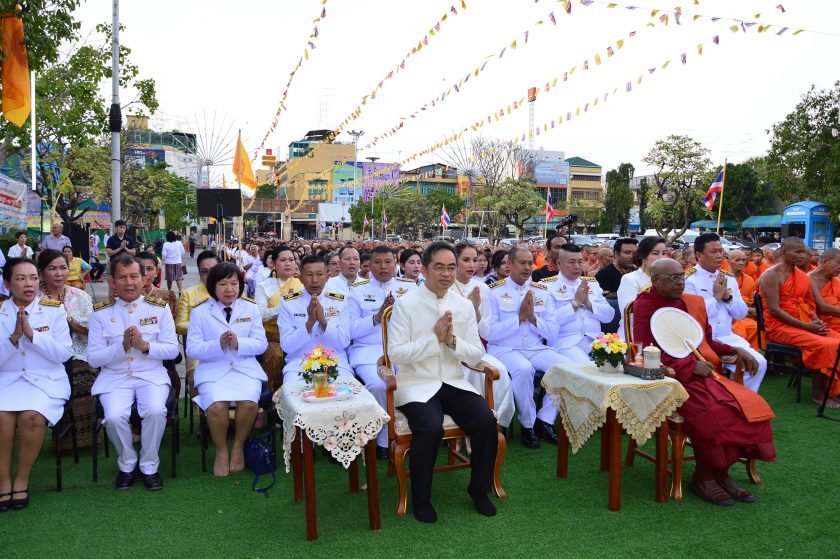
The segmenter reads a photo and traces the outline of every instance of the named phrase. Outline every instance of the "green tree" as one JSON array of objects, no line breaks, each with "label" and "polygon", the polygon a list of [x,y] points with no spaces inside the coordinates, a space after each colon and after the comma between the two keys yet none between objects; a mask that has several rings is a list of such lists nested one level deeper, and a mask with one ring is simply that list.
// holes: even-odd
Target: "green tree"
[{"label": "green tree", "polygon": [[456,217],[464,208],[464,198],[454,193],[450,193],[445,187],[440,186],[436,189],[428,191],[425,197],[429,205],[436,210],[435,222],[433,226],[439,224],[442,206],[445,206],[450,217],[454,222]]},{"label": "green tree", "polygon": [[688,136],[672,135],[663,140],[658,140],[645,157],[643,161],[654,168],[654,182],[651,186],[651,198],[646,209],[647,216],[659,235],[670,241],[680,236],[688,229],[696,214],[700,210],[705,191],[703,183],[710,171],[711,163],[708,157],[708,149]]},{"label": "green tree", "polygon": [[496,185],[493,195],[482,195],[479,201],[481,206],[489,208],[497,213],[506,223],[515,227],[520,238],[523,236],[525,222],[533,217],[542,209],[544,202],[543,198],[536,191],[532,182],[520,179],[506,178]]},{"label": "green tree", "polygon": [[771,130],[770,148],[766,157],[767,173],[779,197],[787,202],[810,199],[829,204],[835,217],[840,209],[840,131],[840,81],[836,81],[832,89],[818,91],[813,85],[791,112],[781,122],[774,124]]},{"label": "green tree", "polygon": [[639,189],[639,228],[640,234],[644,234],[647,228],[647,217],[646,213],[648,204],[650,190],[650,186],[646,177],[640,180]]},{"label": "green tree", "polygon": [[633,201],[633,194],[630,188],[630,182],[633,178],[634,168],[630,163],[622,163],[617,169],[611,170],[606,174],[606,193],[604,203],[604,210],[601,215],[599,231],[603,233],[612,233],[617,225],[621,235],[626,235],[629,222],[629,216]]},{"label": "green tree", "polygon": [[179,231],[184,229],[194,221],[196,217],[196,192],[191,183],[182,177],[169,172],[170,185],[166,190],[164,194],[162,208],[164,215],[167,228],[172,230]]},{"label": "green tree", "polygon": [[[734,220],[740,222],[753,215],[765,215],[774,212],[770,201],[772,196],[771,185],[767,182],[762,180],[758,172],[751,162],[737,164],[727,163],[723,197],[722,220]],[[711,184],[722,168],[720,166],[707,176],[706,184]],[[711,213],[712,217],[716,219],[718,207],[715,207]]]},{"label": "green tree", "polygon": [[264,184],[258,185],[255,195],[256,198],[261,199],[276,199],[277,190],[276,186],[272,183],[266,183]]}]

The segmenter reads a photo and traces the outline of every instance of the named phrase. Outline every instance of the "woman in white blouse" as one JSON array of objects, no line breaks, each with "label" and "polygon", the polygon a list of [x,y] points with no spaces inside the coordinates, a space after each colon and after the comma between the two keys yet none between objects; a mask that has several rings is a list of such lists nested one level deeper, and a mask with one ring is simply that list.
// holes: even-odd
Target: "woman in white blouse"
[{"label": "woman in white blouse", "polygon": [[167,289],[171,290],[173,280],[177,284],[179,296],[183,288],[183,282],[182,255],[186,252],[183,243],[178,240],[175,232],[169,231],[166,235],[167,242],[162,245],[161,256],[163,260],[167,285]]},{"label": "woman in white blouse", "polygon": [[[477,268],[478,256],[477,249],[472,245],[465,243],[456,245],[457,265],[456,278],[449,291],[459,294],[472,302],[475,310],[479,334],[483,338],[488,330],[490,313],[489,304],[489,286],[473,277]],[[510,425],[515,409],[508,371],[503,363],[489,354],[485,354],[483,361],[499,370],[500,378],[493,382],[494,405],[499,423],[506,428]],[[484,396],[484,375],[465,368],[466,379]]]},{"label": "woman in white blouse", "polygon": [[265,333],[269,343],[263,359],[263,365],[269,376],[270,387],[274,390],[282,383],[283,353],[280,343],[277,317],[282,298],[289,293],[303,290],[303,285],[299,279],[293,276],[295,268],[295,254],[288,246],[280,246],[275,249],[272,254],[275,275],[258,284],[255,297],[255,301],[264,325]]},{"label": "woman in white blouse", "polygon": [[[213,475],[222,476],[245,469],[243,447],[255,421],[262,384],[267,378],[255,357],[265,352],[267,343],[259,312],[254,303],[243,298],[244,277],[234,263],[221,263],[212,268],[207,279],[207,289],[211,297],[192,308],[186,344],[189,357],[199,362],[195,372],[195,385],[199,394],[194,400],[206,413],[207,423],[216,451]],[[234,421],[235,428],[233,445],[228,449],[229,410],[232,403],[236,406]]]},{"label": "woman in white blouse", "polygon": [[620,313],[620,319],[618,331],[619,336],[625,338],[624,311],[629,303],[633,302],[640,292],[649,285],[651,280],[649,271],[650,267],[655,261],[666,257],[666,244],[664,239],[656,237],[645,237],[639,244],[634,259],[637,269],[622,276],[620,285],[617,294],[618,308]]},{"label": "woman in white blouse", "polygon": [[26,258],[33,258],[33,252],[32,248],[26,245],[27,237],[27,233],[24,231],[20,231],[15,234],[15,237],[17,243],[9,248],[8,253],[9,258],[19,257]]},{"label": "woman in white blouse", "polygon": [[268,248],[264,250],[262,258],[262,264],[256,272],[255,281],[255,294],[256,292],[256,288],[263,282],[271,276],[274,270],[273,259],[273,250]]}]

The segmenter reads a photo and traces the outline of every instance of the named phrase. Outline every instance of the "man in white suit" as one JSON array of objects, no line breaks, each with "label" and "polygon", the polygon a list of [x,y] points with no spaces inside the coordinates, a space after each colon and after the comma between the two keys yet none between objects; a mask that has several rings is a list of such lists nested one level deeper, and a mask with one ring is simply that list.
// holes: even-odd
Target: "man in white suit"
[{"label": "man in white suit", "polygon": [[[95,305],[89,322],[88,351],[88,363],[92,368],[102,368],[91,390],[93,395],[99,395],[104,410],[106,430],[118,454],[119,474],[115,484],[117,489],[127,489],[134,483],[135,468],[139,469],[147,490],[161,490],[163,483],[158,473],[159,459],[158,452],[166,424],[166,403],[171,383],[163,361],[176,358],[179,348],[172,314],[165,301],[150,297],[142,298],[145,272],[143,261],[130,254],[115,256],[110,263],[110,282],[116,297]],[[129,420],[132,406],[135,401],[142,421],[140,456],[134,449],[132,432]]]},{"label": "man in white suit", "polygon": [[456,276],[456,256],[453,246],[440,241],[426,248],[421,258],[425,284],[396,301],[389,326],[388,351],[390,358],[397,368],[397,387],[395,403],[406,417],[412,434],[410,459],[412,506],[415,517],[421,522],[432,523],[438,519],[430,500],[432,477],[435,459],[442,437],[443,416],[447,413],[470,437],[472,447],[470,484],[466,488],[480,514],[487,516],[495,516],[496,510],[487,495],[491,489],[497,446],[497,422],[488,404],[465,378],[461,363],[478,364],[485,354],[479,335],[472,302],[448,290]]}]

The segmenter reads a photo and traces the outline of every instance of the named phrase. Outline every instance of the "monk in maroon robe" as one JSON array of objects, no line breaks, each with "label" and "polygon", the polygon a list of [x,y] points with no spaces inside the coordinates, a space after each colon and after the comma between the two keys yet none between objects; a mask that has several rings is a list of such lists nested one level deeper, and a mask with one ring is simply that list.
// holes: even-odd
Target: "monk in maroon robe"
[{"label": "monk in maroon robe", "polygon": [[683,358],[676,358],[662,352],[662,364],[675,370],[677,380],[683,385],[690,397],[678,410],[685,421],[685,430],[691,437],[695,455],[695,473],[688,487],[704,500],[720,505],[734,505],[735,501],[752,502],[756,498],[737,485],[728,474],[728,469],[741,457],[772,461],[777,458],[769,421],[773,412],[760,396],[726,379],[719,378],[714,369],[719,363],[718,356],[735,355],[747,372],[756,372],[758,364],[746,350],[715,341],[705,313],[705,305],[702,298],[684,293],[685,277],[681,266],[675,260],[663,259],[651,266],[652,284],[650,289],[639,294],[633,305],[633,318],[634,343],[652,344],[657,345],[651,331],[651,317],[656,310],[663,307],[673,307],[687,312],[697,319],[706,334],[699,350],[702,360],[691,354]]}]

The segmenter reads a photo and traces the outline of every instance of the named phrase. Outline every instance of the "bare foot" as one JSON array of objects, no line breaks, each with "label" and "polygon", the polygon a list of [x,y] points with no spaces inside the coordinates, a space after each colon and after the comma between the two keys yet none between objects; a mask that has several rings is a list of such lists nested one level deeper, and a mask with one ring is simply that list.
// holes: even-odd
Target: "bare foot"
[{"label": "bare foot", "polygon": [[[833,396],[827,397],[826,407],[830,409],[840,409],[840,399]],[[814,403],[819,404],[817,405],[822,405],[824,394],[813,399]]]},{"label": "bare foot", "polygon": [[243,448],[241,447],[233,447],[231,451],[230,462],[230,472],[239,472],[245,470],[245,462]]},{"label": "bare foot", "polygon": [[215,476],[220,477],[225,477],[230,473],[229,458],[229,454],[226,449],[222,450],[217,449],[215,458],[213,471]]}]

